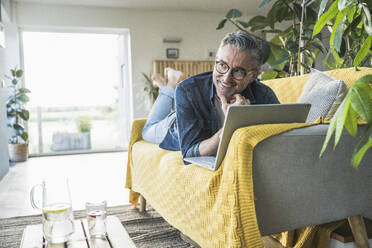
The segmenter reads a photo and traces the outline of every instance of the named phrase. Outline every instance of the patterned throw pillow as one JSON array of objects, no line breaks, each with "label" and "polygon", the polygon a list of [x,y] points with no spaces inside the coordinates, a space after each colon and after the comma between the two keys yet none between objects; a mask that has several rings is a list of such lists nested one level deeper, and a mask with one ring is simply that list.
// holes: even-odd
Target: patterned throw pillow
[{"label": "patterned throw pillow", "polygon": [[300,97],[297,103],[311,103],[312,105],[308,116],[306,122],[312,122],[322,116],[325,120],[330,120],[343,100],[347,93],[347,89],[346,85],[342,80],[338,80],[334,78],[329,76],[322,72],[315,69],[312,69],[308,80],[303,89]]}]

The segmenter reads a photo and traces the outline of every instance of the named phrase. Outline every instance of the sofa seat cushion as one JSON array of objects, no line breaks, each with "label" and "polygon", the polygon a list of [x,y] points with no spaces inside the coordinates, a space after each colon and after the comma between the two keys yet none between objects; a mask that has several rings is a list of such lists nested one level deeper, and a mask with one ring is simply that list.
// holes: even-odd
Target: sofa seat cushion
[{"label": "sofa seat cushion", "polygon": [[341,80],[336,79],[318,70],[312,69],[310,76],[306,84],[303,89],[300,97],[298,103],[311,103],[311,108],[307,118],[306,122],[312,122],[321,117],[322,117],[327,121],[331,119],[335,113],[337,109],[345,97],[347,93],[347,88],[344,82]]}]

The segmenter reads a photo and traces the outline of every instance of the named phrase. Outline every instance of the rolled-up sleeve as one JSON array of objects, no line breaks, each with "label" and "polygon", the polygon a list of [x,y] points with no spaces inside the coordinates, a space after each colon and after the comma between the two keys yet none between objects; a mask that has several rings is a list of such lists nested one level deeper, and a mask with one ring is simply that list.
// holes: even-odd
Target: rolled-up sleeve
[{"label": "rolled-up sleeve", "polygon": [[203,121],[197,118],[193,105],[192,99],[187,95],[187,90],[183,88],[181,83],[176,89],[176,95],[175,99],[176,107],[176,116],[178,131],[180,147],[183,157],[193,157],[200,156],[199,149],[199,145],[202,140],[202,134]]}]

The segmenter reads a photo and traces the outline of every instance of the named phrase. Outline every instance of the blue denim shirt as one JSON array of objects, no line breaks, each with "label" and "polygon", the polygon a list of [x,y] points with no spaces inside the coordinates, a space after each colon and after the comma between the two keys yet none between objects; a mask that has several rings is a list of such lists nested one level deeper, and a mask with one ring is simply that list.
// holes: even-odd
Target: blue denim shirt
[{"label": "blue denim shirt", "polygon": [[[166,136],[159,146],[162,148],[170,150],[181,150],[183,157],[195,157],[200,156],[199,151],[199,145],[202,141],[211,137],[218,131],[218,114],[213,102],[216,90],[212,78],[212,72],[210,71],[187,78],[177,86],[175,96],[175,113],[176,117],[174,122],[171,125]],[[241,94],[241,95],[250,100],[251,104],[277,104],[279,102],[274,92],[267,86],[257,80],[250,84]]]}]

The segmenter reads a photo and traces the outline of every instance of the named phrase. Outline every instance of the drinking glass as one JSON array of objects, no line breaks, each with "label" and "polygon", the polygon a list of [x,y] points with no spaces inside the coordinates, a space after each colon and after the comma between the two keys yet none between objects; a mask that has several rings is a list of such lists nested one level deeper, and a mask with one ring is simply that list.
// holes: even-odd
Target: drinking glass
[{"label": "drinking glass", "polygon": [[102,201],[98,202],[87,202],[86,205],[86,213],[89,231],[90,236],[93,237],[101,237],[106,235],[106,212],[107,202],[105,201]]},{"label": "drinking glass", "polygon": [[[71,198],[68,179],[49,179],[51,180],[44,179],[41,184],[37,184],[32,187],[30,194],[31,205],[36,209],[41,210],[42,214],[43,235],[46,240],[51,243],[62,243],[69,240],[74,232],[74,220],[73,216]],[[38,187],[42,190],[42,207],[38,206],[35,201],[35,194]]]}]

